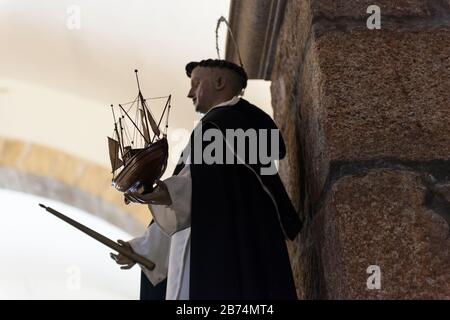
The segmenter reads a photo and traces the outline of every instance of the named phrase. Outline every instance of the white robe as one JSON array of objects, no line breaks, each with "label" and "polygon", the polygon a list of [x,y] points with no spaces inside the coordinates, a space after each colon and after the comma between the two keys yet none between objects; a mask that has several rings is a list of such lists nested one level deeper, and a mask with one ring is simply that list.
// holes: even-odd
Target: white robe
[{"label": "white robe", "polygon": [[151,224],[142,237],[131,239],[129,242],[135,252],[146,257],[155,263],[155,269],[151,271],[142,266],[141,267],[144,273],[152,284],[156,285],[162,281],[167,277],[167,281],[166,300],[188,300],[189,296],[190,234],[190,213],[191,191],[191,183],[189,166],[187,164],[179,174],[164,181],[169,191],[172,201],[172,206],[167,206],[151,205],[151,209],[155,223]]},{"label": "white robe", "polygon": [[[153,214],[154,222],[146,231],[143,236],[132,239],[129,242],[135,252],[146,257],[155,263],[155,269],[151,271],[142,266],[141,267],[144,273],[152,284],[155,285],[167,278],[166,300],[189,300],[190,250],[190,230],[192,185],[189,162],[189,157],[187,163],[183,169],[176,175],[164,180],[169,192],[172,202],[171,206],[157,205],[149,205]],[[214,107],[233,105],[240,101],[237,96],[232,99]]]}]

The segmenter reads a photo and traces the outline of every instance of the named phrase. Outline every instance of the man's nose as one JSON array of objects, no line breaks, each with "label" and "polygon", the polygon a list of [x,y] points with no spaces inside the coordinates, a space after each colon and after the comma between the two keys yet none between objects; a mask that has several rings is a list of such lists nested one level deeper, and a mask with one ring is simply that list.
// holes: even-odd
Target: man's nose
[{"label": "man's nose", "polygon": [[193,89],[191,88],[188,93],[187,97],[189,98],[193,98],[194,97],[193,93]]}]

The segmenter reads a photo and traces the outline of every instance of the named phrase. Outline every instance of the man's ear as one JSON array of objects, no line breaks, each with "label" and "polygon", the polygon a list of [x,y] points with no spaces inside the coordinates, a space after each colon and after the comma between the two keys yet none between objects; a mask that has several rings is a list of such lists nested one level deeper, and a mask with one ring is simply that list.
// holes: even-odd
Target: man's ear
[{"label": "man's ear", "polygon": [[214,85],[217,90],[221,90],[225,87],[226,81],[225,77],[221,75],[217,75],[215,79]]}]

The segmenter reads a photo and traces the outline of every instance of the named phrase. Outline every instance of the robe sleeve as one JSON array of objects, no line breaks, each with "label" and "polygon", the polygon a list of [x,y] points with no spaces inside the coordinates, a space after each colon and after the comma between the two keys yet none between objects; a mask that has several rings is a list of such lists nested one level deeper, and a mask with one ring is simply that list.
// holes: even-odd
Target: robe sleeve
[{"label": "robe sleeve", "polygon": [[135,252],[145,257],[155,263],[155,268],[151,271],[141,265],[140,266],[144,273],[152,284],[156,285],[162,281],[167,277],[170,245],[170,237],[163,233],[157,224],[153,223],[147,228],[145,233],[141,236],[128,241],[134,251]]},{"label": "robe sleeve", "polygon": [[191,207],[192,185],[190,167],[191,166],[187,165],[180,171],[180,173],[165,180],[164,181],[168,189],[172,202],[172,204],[168,206],[164,205],[149,205],[151,211],[155,222],[161,229],[164,232],[169,236],[173,235],[173,234],[190,226],[191,216]]}]

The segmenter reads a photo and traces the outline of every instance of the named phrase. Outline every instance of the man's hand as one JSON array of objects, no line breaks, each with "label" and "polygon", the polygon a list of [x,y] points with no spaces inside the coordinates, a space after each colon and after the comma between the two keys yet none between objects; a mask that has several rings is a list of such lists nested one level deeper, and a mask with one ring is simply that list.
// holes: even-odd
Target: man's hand
[{"label": "man's hand", "polygon": [[130,192],[124,193],[125,199],[125,203],[127,204],[131,202],[143,204],[167,205],[169,205],[172,203],[168,189],[166,185],[162,181],[158,180],[156,181],[157,187],[151,193],[143,194],[139,192]]},{"label": "man's hand", "polygon": [[[120,269],[129,269],[133,267],[136,263],[136,262],[125,256],[121,254],[116,254],[110,253],[110,257],[114,260],[115,260],[117,264],[122,265]],[[131,251],[132,252],[134,252],[130,244],[129,243],[122,240],[118,240],[118,243],[123,247]]]}]

